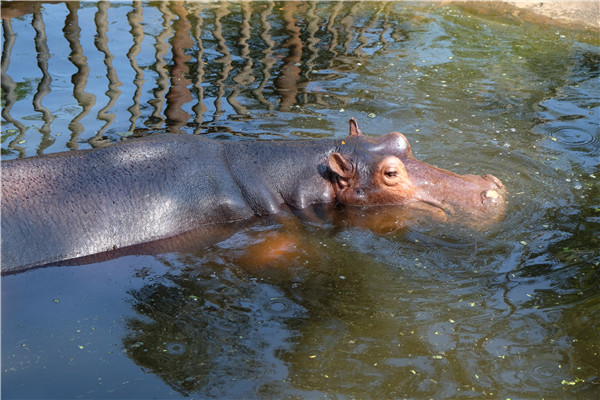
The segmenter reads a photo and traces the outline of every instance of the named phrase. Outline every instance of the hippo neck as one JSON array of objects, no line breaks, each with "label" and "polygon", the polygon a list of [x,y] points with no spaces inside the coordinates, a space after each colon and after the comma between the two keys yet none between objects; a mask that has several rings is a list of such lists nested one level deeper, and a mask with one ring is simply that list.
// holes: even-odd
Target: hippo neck
[{"label": "hippo neck", "polygon": [[316,203],[330,203],[334,201],[334,196],[331,184],[327,177],[326,163],[328,155],[336,146],[336,140],[315,140],[304,141],[224,142],[226,158],[232,175],[235,179],[247,203],[257,215],[265,215],[277,213],[283,205],[296,209],[300,209]]}]

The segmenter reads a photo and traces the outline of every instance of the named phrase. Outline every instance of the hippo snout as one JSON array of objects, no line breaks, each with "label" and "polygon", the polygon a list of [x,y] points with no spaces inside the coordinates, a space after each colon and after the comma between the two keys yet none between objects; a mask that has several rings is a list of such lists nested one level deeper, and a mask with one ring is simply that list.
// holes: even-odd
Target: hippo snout
[{"label": "hippo snout", "polygon": [[481,193],[481,197],[483,205],[494,205],[498,204],[501,199],[501,194],[495,189],[490,189]]},{"label": "hippo snout", "polygon": [[495,188],[502,188],[504,187],[502,183],[498,178],[491,174],[486,174],[486,175],[482,177],[496,186]]},{"label": "hippo snout", "polygon": [[423,185],[418,193],[418,199],[422,202],[439,208],[445,213],[447,217],[475,227],[483,227],[503,219],[506,205],[505,200],[506,189],[502,182],[495,176],[490,174],[484,175],[456,175],[444,170],[424,168],[420,171],[427,171],[435,173],[433,178],[429,176],[428,182],[435,179],[437,185]]},{"label": "hippo snout", "polygon": [[496,206],[504,203],[503,195],[505,191],[504,187],[502,183],[498,178],[490,174],[486,174],[488,175],[482,176],[483,180],[487,182],[491,188],[483,190],[481,193],[481,201],[484,206]]}]

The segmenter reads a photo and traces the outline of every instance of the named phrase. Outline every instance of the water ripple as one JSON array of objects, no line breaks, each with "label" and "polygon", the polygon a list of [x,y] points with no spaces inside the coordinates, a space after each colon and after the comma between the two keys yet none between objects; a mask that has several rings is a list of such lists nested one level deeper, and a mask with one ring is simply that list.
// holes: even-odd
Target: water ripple
[{"label": "water ripple", "polygon": [[597,146],[600,140],[598,136],[598,129],[595,130],[596,135],[593,130],[588,127],[581,127],[571,124],[566,124],[559,122],[546,124],[542,128],[548,137],[552,140],[568,146],[576,147],[589,146]]},{"label": "water ripple", "polygon": [[186,350],[186,346],[184,344],[180,343],[167,343],[164,351],[171,355],[181,355],[185,354]]}]

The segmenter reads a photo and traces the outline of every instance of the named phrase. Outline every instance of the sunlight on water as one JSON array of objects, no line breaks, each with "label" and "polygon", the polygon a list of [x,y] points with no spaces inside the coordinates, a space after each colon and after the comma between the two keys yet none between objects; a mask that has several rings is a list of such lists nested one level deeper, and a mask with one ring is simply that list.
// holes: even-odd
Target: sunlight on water
[{"label": "sunlight on water", "polygon": [[[99,146],[165,131],[230,140],[268,140],[346,137],[348,118],[357,117],[365,134],[382,135],[394,130],[406,134],[418,159],[458,173],[492,173],[508,187],[508,215],[502,223],[480,232],[442,223],[412,223],[392,233],[372,232],[348,223],[348,214],[336,213],[316,222],[308,219],[289,224],[271,219],[246,226],[222,241],[193,251],[131,256],[84,266],[45,268],[2,278],[2,397],[179,398],[596,398],[600,383],[600,235],[600,39],[597,33],[538,25],[438,3],[352,2],[197,2],[117,3],[69,2],[36,6],[2,22],[2,156],[3,160]],[[265,232],[280,232],[302,238],[288,254],[258,269],[249,250]]]}]

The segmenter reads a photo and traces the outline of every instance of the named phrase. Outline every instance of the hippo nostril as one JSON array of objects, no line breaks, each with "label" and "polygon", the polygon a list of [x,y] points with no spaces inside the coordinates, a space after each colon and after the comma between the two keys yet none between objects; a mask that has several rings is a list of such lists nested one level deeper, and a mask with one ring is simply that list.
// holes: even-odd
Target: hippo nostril
[{"label": "hippo nostril", "polygon": [[484,192],[485,197],[495,199],[499,197],[499,195],[497,191],[495,190],[488,190]]},{"label": "hippo nostril", "polygon": [[502,182],[496,177],[494,175],[488,174],[484,176],[484,179],[491,182],[498,188],[502,188],[503,186]]},{"label": "hippo nostril", "polygon": [[492,189],[491,190],[487,190],[481,193],[482,203],[486,204],[490,203],[495,204],[497,203],[500,197],[500,195],[496,190]]}]

